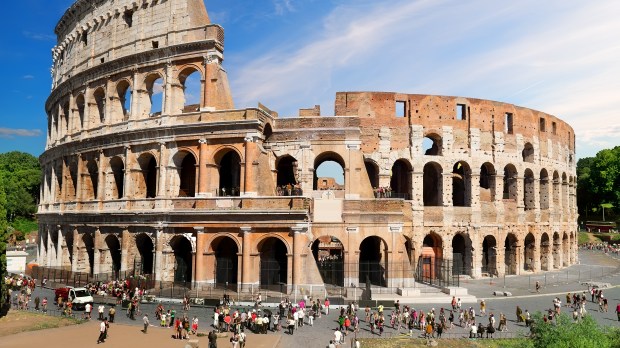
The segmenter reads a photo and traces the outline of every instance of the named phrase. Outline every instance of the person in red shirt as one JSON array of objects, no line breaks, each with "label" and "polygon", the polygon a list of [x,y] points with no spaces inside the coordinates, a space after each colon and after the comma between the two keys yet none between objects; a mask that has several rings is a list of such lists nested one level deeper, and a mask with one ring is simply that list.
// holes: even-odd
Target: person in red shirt
[{"label": "person in red shirt", "polygon": [[620,304],[619,302],[616,308],[616,311],[618,319],[619,322],[620,320]]}]

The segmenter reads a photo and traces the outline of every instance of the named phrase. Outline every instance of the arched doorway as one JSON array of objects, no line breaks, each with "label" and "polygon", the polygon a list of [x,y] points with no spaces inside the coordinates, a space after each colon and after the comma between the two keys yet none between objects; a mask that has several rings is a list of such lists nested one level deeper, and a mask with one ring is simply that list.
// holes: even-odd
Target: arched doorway
[{"label": "arched doorway", "polygon": [[503,195],[503,199],[509,199],[516,202],[518,193],[517,180],[517,171],[514,165],[509,164],[504,167],[504,175],[503,182],[504,180]]},{"label": "arched doorway", "polygon": [[528,233],[524,241],[524,260],[523,258],[524,266],[524,270],[529,271],[534,271],[534,259],[535,251],[536,247],[535,238],[532,233]]},{"label": "arched doorway", "polygon": [[504,254],[505,274],[508,275],[514,275],[518,273],[517,266],[517,239],[515,235],[511,233],[509,233],[505,240],[504,250]]},{"label": "arched doorway", "polygon": [[391,171],[390,188],[391,186],[391,198],[402,198],[407,200],[411,199],[412,186],[411,183],[411,176],[412,168],[409,162],[403,159],[399,159],[393,164]]},{"label": "arched doorway", "polygon": [[424,137],[422,147],[423,145],[423,151],[424,155],[433,156],[442,156],[442,141],[441,137],[437,134],[429,134]]},{"label": "arched doorway", "polygon": [[522,151],[522,156],[523,162],[535,163],[534,162],[534,149],[531,143],[530,144],[529,142],[524,144],[524,148]]},{"label": "arched doorway", "polygon": [[215,256],[215,282],[217,287],[226,287],[231,289],[235,289],[238,281],[238,257],[239,249],[237,243],[231,238],[226,236],[222,236],[217,238],[210,244]]},{"label": "arched doorway", "polygon": [[121,248],[120,243],[117,237],[113,235],[109,235],[105,238],[105,242],[109,252],[108,259],[110,270],[116,278],[121,268]]},{"label": "arched doorway", "polygon": [[315,158],[314,165],[313,190],[343,190],[345,187],[345,178],[344,173],[345,167],[345,163],[341,156],[334,152],[324,152]]},{"label": "arched doorway", "polygon": [[295,186],[298,182],[296,178],[297,168],[298,164],[295,158],[287,155],[277,160],[277,184],[280,188],[284,188],[287,190],[282,190],[282,195],[288,195],[287,187]]},{"label": "arched doorway", "polygon": [[524,171],[523,188],[523,193],[524,191],[523,200],[525,210],[531,210],[535,209],[535,191],[534,174],[529,168]]},{"label": "arched doorway", "polygon": [[382,287],[387,286],[387,267],[388,263],[387,256],[387,244],[379,237],[375,236],[371,236],[364,239],[360,244],[359,269],[359,283],[369,284]]},{"label": "arched doorway", "polygon": [[176,282],[191,283],[192,279],[192,247],[190,242],[185,236],[175,236],[170,242],[170,247],[172,248],[174,256],[174,281]]},{"label": "arched doorway", "polygon": [[275,237],[268,237],[260,242],[258,246],[258,250],[260,254],[260,284],[261,288],[277,291],[285,291],[288,283],[287,279],[288,265],[287,248],[283,241]]},{"label": "arched doorway", "polygon": [[495,237],[491,235],[487,235],[484,239],[482,245],[482,252],[483,250],[481,270],[483,274],[487,274],[492,277],[493,276],[498,276],[496,259],[497,253],[497,243]]},{"label": "arched doorway", "polygon": [[379,187],[379,170],[378,166],[374,161],[367,159],[364,162],[366,171],[369,178],[370,182],[372,188],[375,189]]},{"label": "arched doorway", "polygon": [[201,81],[202,77],[200,72],[194,68],[188,68],[179,73],[179,81],[182,87],[183,96],[182,94],[183,105],[182,110],[183,113],[199,111],[200,107],[202,91],[202,83]]},{"label": "arched doorway", "polygon": [[138,198],[155,198],[157,194],[157,163],[154,156],[150,153],[143,153],[138,159],[138,163],[140,167],[141,175],[137,181],[137,183],[134,194]]},{"label": "arched doorway", "polygon": [[82,253],[83,258],[82,262],[88,262],[85,266],[85,270],[92,276],[94,272],[94,240],[90,233],[84,233],[82,237],[82,241],[84,249],[84,253]]},{"label": "arched doorway", "polygon": [[468,236],[460,233],[454,236],[452,240],[452,275],[471,275],[471,241]]},{"label": "arched doorway", "polygon": [[196,173],[197,169],[195,157],[190,153],[185,153],[181,162],[179,165],[180,168],[179,173],[179,197],[195,197],[196,191]]},{"label": "arched doorway", "polygon": [[[96,159],[92,158],[87,162],[86,167],[88,174],[85,181],[85,186],[83,191],[84,197],[83,195],[83,200],[93,200],[97,199],[98,195],[98,188],[99,180],[98,182],[99,169]],[[60,190],[56,191],[60,193]]]},{"label": "arched doorway", "polygon": [[561,266],[561,244],[559,235],[556,231],[553,235],[553,247],[552,251],[553,259],[553,268],[558,270]]},{"label": "arched doorway", "polygon": [[569,239],[567,233],[563,233],[562,244],[563,264],[564,268],[565,267],[569,266],[569,262],[570,258],[569,253]]},{"label": "arched doorway", "polygon": [[540,208],[541,210],[545,210],[549,209],[549,176],[547,170],[543,168],[540,172],[540,184],[539,188],[540,204]]},{"label": "arched doorway", "polygon": [[543,233],[541,237],[540,248],[540,257],[541,269],[544,271],[548,271],[551,269],[550,264],[550,242],[549,237],[547,233]]},{"label": "arched doorway", "polygon": [[222,156],[219,162],[219,196],[240,196],[241,161],[240,156],[234,151],[230,150]]},{"label": "arched doorway", "polygon": [[433,162],[429,162],[424,166],[423,173],[423,196],[424,206],[442,206],[443,202],[443,185],[442,170],[441,166],[437,163]]},{"label": "arched doorway", "polygon": [[136,238],[136,245],[140,259],[134,258],[133,262],[135,271],[140,272],[143,274],[153,274],[153,258],[154,246],[151,238],[144,234],[139,234]]},{"label": "arched doorway", "polygon": [[423,240],[422,251],[418,261],[417,278],[423,282],[432,283],[437,278],[441,276],[441,265],[443,257],[442,253],[443,251],[443,244],[440,236],[435,233],[429,233]]},{"label": "arched doorway", "polygon": [[124,192],[124,174],[125,172],[123,160],[120,157],[116,156],[110,160],[110,170],[111,168],[114,183],[111,188],[112,188],[112,195],[114,199],[119,199],[123,198]]},{"label": "arched doorway", "polygon": [[454,164],[452,174],[452,185],[453,183],[452,192],[452,196],[453,206],[466,207],[471,206],[471,171],[468,164],[465,162],[461,161]]},{"label": "arched doorway", "polygon": [[337,286],[344,286],[344,248],[342,242],[335,237],[329,236],[321,236],[312,243],[312,253],[324,283]]},{"label": "arched doorway", "polygon": [[67,267],[71,270],[71,266],[74,261],[74,236],[72,231],[62,233],[64,236],[64,242],[62,246],[62,260],[61,267]]},{"label": "arched doorway", "polygon": [[495,179],[496,173],[494,167],[491,163],[487,162],[480,167],[480,178],[479,182],[480,190],[480,202],[493,202],[495,199]]}]

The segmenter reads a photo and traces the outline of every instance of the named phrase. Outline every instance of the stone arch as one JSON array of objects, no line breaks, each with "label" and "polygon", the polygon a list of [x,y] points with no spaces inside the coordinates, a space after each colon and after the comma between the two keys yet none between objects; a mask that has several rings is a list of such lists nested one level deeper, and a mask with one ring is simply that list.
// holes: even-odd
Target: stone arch
[{"label": "stone arch", "polygon": [[121,79],[116,85],[116,93],[112,107],[112,113],[113,123],[120,122],[128,120],[131,112],[132,92],[132,87],[130,81],[126,79]]},{"label": "stone arch", "polygon": [[61,267],[71,269],[71,265],[73,264],[74,260],[74,234],[72,230],[70,230],[62,233],[64,237],[64,240],[61,246],[62,250],[63,250],[62,255]]},{"label": "stone arch", "polygon": [[280,237],[276,235],[267,235],[258,242],[257,247],[260,257],[260,287],[264,289],[281,290],[288,282],[288,262],[289,248],[286,242]]},{"label": "stone arch", "polygon": [[540,198],[540,210],[549,210],[549,176],[547,171],[544,167],[540,172],[539,196]]},{"label": "stone arch", "polygon": [[153,117],[161,116],[163,109],[163,103],[165,99],[164,82],[162,75],[158,71],[147,75],[144,80],[145,91],[147,98],[141,98],[141,109],[146,114],[143,116]]},{"label": "stone arch", "polygon": [[517,259],[518,255],[517,253],[518,245],[518,240],[515,234],[511,233],[507,234],[504,244],[504,254],[505,274],[510,275],[514,275],[518,273],[518,263]]},{"label": "stone arch", "polygon": [[405,240],[404,244],[404,248],[407,254],[407,258],[410,266],[414,266],[414,258],[415,248],[413,242],[411,238],[406,236],[402,236]]},{"label": "stone arch", "polygon": [[423,281],[428,280],[435,279],[441,276],[441,269],[442,261],[444,257],[443,252],[443,242],[440,236],[433,231],[426,235],[423,240],[421,254],[418,261],[418,276],[422,278]]},{"label": "stone arch", "polygon": [[424,166],[423,173],[423,198],[424,206],[443,206],[443,169],[437,162],[429,162]]},{"label": "stone arch", "polygon": [[376,236],[368,236],[360,243],[359,264],[359,283],[384,287],[387,286],[388,274],[388,246],[386,242],[383,238]]},{"label": "stone arch", "polygon": [[570,249],[569,238],[566,232],[564,232],[562,238],[562,252],[563,258],[562,256],[563,262],[563,266],[566,267],[570,265]]},{"label": "stone arch", "polygon": [[495,184],[496,172],[494,166],[490,162],[485,162],[480,168],[480,178],[479,182],[480,190],[480,202],[493,202],[495,199],[495,190],[496,182]]},{"label": "stone arch", "polygon": [[524,257],[523,262],[523,269],[526,271],[534,271],[535,269],[534,264],[535,260],[534,259],[536,247],[536,243],[534,235],[532,233],[528,233],[524,241],[523,256]]},{"label": "stone arch", "polygon": [[391,190],[390,194],[392,198],[402,198],[406,200],[410,200],[412,192],[412,180],[411,173],[413,170],[413,168],[408,160],[402,158],[395,161],[392,167],[391,172],[390,184]]},{"label": "stone arch", "polygon": [[63,165],[61,161],[55,163],[54,168],[54,172],[55,178],[54,183],[55,187],[55,195],[54,200],[55,202],[59,202],[63,200],[62,194],[63,182]]},{"label": "stone arch", "polygon": [[560,237],[558,232],[554,232],[556,233],[553,233],[553,247],[552,251],[553,259],[553,269],[557,269],[561,268],[561,244]]},{"label": "stone arch", "polygon": [[452,239],[452,275],[471,275],[472,263],[472,243],[470,238],[468,234],[464,233],[456,233]]},{"label": "stone arch", "polygon": [[561,180],[562,178],[561,195],[562,195],[561,202],[561,209],[564,213],[568,211],[570,196],[569,198],[568,190],[569,186],[568,185],[568,181],[566,173],[562,173]]},{"label": "stone arch", "polygon": [[157,196],[158,174],[158,164],[155,156],[150,152],[144,152],[138,157],[137,161],[140,171],[137,175],[134,188],[134,196],[137,198],[154,198]]},{"label": "stone arch", "polygon": [[65,183],[66,181],[65,188],[65,197],[67,201],[75,201],[77,197],[77,183],[78,179],[77,172],[78,163],[74,156],[69,157],[65,157],[64,161],[66,170]]},{"label": "stone arch", "polygon": [[555,209],[559,210],[560,208],[560,199],[561,185],[559,173],[556,171],[554,171],[553,176],[553,204]]},{"label": "stone arch", "polygon": [[195,197],[196,193],[197,177],[197,172],[198,168],[195,154],[190,149],[181,149],[173,156],[172,160],[177,170],[178,177],[176,183],[178,186],[178,197]]},{"label": "stone arch", "polygon": [[497,243],[496,238],[492,235],[488,235],[484,237],[482,244],[482,250],[481,271],[483,274],[487,274],[490,276],[498,276],[497,267]]},{"label": "stone arch", "polygon": [[452,196],[453,206],[467,207],[471,206],[471,171],[470,167],[468,163],[464,161],[460,161],[454,164],[452,174]]},{"label": "stone arch", "polygon": [[84,129],[85,115],[85,110],[86,106],[85,102],[85,98],[83,94],[79,94],[76,98],[75,100],[76,108],[77,117],[74,118],[79,121],[78,122],[78,129],[80,130]]},{"label": "stone arch", "polygon": [[344,247],[342,242],[336,237],[328,235],[318,237],[312,244],[311,247],[312,253],[324,283],[337,286],[344,286]]},{"label": "stone arch", "polygon": [[516,202],[518,197],[517,178],[518,173],[515,166],[511,164],[507,164],[504,168],[504,175],[503,179],[504,183],[503,188],[503,199],[508,199],[512,200]]},{"label": "stone arch", "polygon": [[180,84],[181,89],[179,108],[182,113],[199,111],[202,104],[203,86],[202,80],[203,80],[201,68],[190,65],[181,70],[178,76],[178,80]]},{"label": "stone arch", "polygon": [[225,147],[219,151],[214,155],[215,162],[218,166],[218,196],[240,196],[241,176],[241,166],[242,158],[235,148]]},{"label": "stone arch", "polygon": [[262,131],[263,137],[263,142],[268,142],[270,138],[273,133],[273,129],[271,124],[270,123],[266,123],[263,129],[263,133]]},{"label": "stone arch", "polygon": [[534,148],[532,144],[528,142],[526,142],[522,151],[522,156],[523,162],[534,163],[534,156],[535,158],[534,152]]},{"label": "stone arch", "polygon": [[64,120],[64,129],[62,129],[63,136],[64,135],[66,135],[70,133],[71,129],[71,117],[69,99],[65,100],[61,107],[62,116]]},{"label": "stone arch", "polygon": [[[297,159],[290,155],[285,155],[276,159],[276,182],[278,187],[282,187],[286,188],[288,185],[293,186],[298,183],[297,173],[298,169],[298,164]],[[287,190],[283,190],[282,195],[291,195]]]},{"label": "stone arch", "polygon": [[[139,269],[135,269],[134,271],[139,272],[143,274],[153,274],[153,254],[155,250],[154,245],[152,238],[145,233],[140,233],[135,236],[135,244],[140,258],[138,261],[134,258],[133,262],[134,266],[139,266]],[[138,262],[136,265],[136,260]]]},{"label": "stone arch", "polygon": [[374,189],[379,187],[379,167],[377,163],[373,160],[369,158],[365,158],[364,161],[365,168],[372,188]]},{"label": "stone arch", "polygon": [[[337,182],[339,178],[334,178],[335,182],[331,186],[327,179],[324,183],[323,181],[319,183],[319,179],[317,171],[325,162],[333,162],[340,166],[342,170],[342,174],[343,182],[341,187],[344,188],[346,184],[344,173],[346,169],[346,165],[344,160],[342,156],[336,152],[331,151],[327,151],[322,153],[315,157],[314,163],[313,190],[328,189],[333,188],[338,190],[340,186]],[[339,186],[331,187],[333,185],[337,185]]]},{"label": "stone arch", "polygon": [[436,133],[429,133],[424,136],[422,145],[423,149],[423,154],[430,156],[442,156],[442,140],[441,136]]},{"label": "stone arch", "polygon": [[238,277],[239,267],[238,256],[241,250],[237,240],[229,235],[221,235],[221,234],[212,239],[209,245],[210,250],[212,251],[215,257],[215,282],[217,286],[225,286],[225,287],[238,283]]},{"label": "stone arch", "polygon": [[83,200],[93,200],[97,199],[98,195],[98,186],[99,165],[94,157],[89,159],[86,163],[86,169],[87,175],[83,183],[83,194],[82,196]]},{"label": "stone arch", "polygon": [[107,235],[104,240],[108,252],[103,255],[104,259],[101,265],[101,270],[103,273],[110,272],[114,274],[114,277],[116,277],[121,269],[121,245],[119,240],[116,235],[112,234]]},{"label": "stone arch", "polygon": [[90,103],[89,117],[91,117],[90,124],[94,126],[95,125],[103,125],[106,120],[105,108],[106,100],[106,95],[105,91],[103,87],[99,87],[94,90],[92,95],[93,99],[93,103]]},{"label": "stone arch", "polygon": [[176,235],[170,239],[169,245],[173,252],[174,260],[174,267],[173,276],[175,282],[192,283],[192,242],[184,235]]},{"label": "stone arch", "polygon": [[124,179],[125,167],[122,157],[116,156],[110,159],[109,163],[110,169],[112,173],[111,180],[107,193],[110,194],[112,199],[120,199],[124,197]]},{"label": "stone arch", "polygon": [[542,233],[540,241],[540,256],[541,270],[545,271],[549,271],[552,267],[550,262],[552,258],[549,257],[551,256],[550,249],[550,241],[549,237],[547,233]]},{"label": "stone arch", "polygon": [[523,185],[523,201],[525,210],[531,210],[535,209],[536,205],[535,192],[535,182],[534,175],[531,169],[527,168],[524,172]]},{"label": "stone arch", "polygon": [[95,262],[94,255],[94,250],[95,246],[94,239],[91,233],[86,232],[82,234],[81,238],[81,242],[80,255],[78,255],[78,265],[83,265],[81,270],[93,275]]}]

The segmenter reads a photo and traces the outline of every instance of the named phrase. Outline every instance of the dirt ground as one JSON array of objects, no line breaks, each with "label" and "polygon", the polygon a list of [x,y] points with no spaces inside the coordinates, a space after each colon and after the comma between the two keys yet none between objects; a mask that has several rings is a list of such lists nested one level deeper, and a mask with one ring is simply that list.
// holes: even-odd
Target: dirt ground
[{"label": "dirt ground", "polygon": [[[109,336],[105,343],[100,345],[96,343],[99,333],[99,322],[95,320],[79,325],[75,325],[69,320],[27,313],[16,312],[0,320],[0,348],[22,348],[26,346],[53,348],[66,348],[69,341],[69,346],[82,348],[107,346],[114,347],[166,347],[183,348],[187,342],[171,338],[172,330],[158,327],[150,327],[147,334],[141,333],[141,327],[124,325],[110,324]],[[268,335],[248,335],[248,345],[254,348],[273,348],[277,346],[280,336]],[[58,322],[66,326],[53,329],[23,332],[26,327],[34,325],[48,325]],[[201,337],[191,336],[191,339],[199,339],[199,347],[208,347],[208,337]],[[218,347],[226,347],[231,346],[227,337],[218,339]]]},{"label": "dirt ground", "polygon": [[0,337],[4,337],[26,331],[31,331],[63,327],[77,324],[75,320],[68,319],[27,312],[13,311],[9,311],[8,315],[0,319]]},{"label": "dirt ground", "polygon": [[[380,339],[360,339],[361,347],[386,348],[424,348],[428,347],[426,341],[422,339],[417,340],[405,339],[394,339],[390,340]],[[481,339],[473,340],[461,339],[457,340],[449,339],[442,339],[437,341],[437,347],[464,348],[498,348],[507,346],[505,340],[495,340],[497,339],[489,340]]]}]

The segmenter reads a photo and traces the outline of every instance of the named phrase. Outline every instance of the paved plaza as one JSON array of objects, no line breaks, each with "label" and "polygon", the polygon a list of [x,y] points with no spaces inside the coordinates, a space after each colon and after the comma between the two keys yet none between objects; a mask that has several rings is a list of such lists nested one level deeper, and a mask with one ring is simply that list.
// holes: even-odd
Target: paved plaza
[{"label": "paved plaza", "polygon": [[[598,312],[598,305],[588,301],[586,308],[589,314],[603,325],[620,325],[614,312],[616,304],[620,301],[620,288],[616,287],[620,282],[620,260],[616,257],[604,254],[598,251],[579,251],[580,263],[563,270],[555,272],[548,272],[544,275],[523,275],[489,279],[463,280],[461,285],[468,288],[469,293],[477,298],[477,303],[463,303],[463,309],[472,305],[478,314],[480,299],[485,299],[487,306],[487,313],[494,313],[498,319],[500,313],[505,313],[508,319],[508,333],[497,333],[495,337],[516,337],[528,331],[522,323],[517,325],[515,311],[517,305],[532,312],[552,308],[553,297],[559,297],[564,305],[566,292],[582,292],[588,288],[582,282],[610,283],[612,287],[604,290],[604,295],[608,298],[610,311],[606,313]],[[266,335],[249,334],[249,347],[292,347],[296,346],[325,348],[338,326],[337,322],[338,308],[332,308],[330,314],[314,321],[314,326],[307,325],[296,330],[292,336],[282,332],[270,332]],[[115,323],[111,325],[112,340],[122,334],[142,338],[140,315],[135,321],[128,318],[122,310],[118,310]],[[213,321],[213,308],[193,306],[187,313],[188,317],[199,316],[199,332],[207,332]],[[183,346],[181,342],[176,345],[171,337],[172,329],[152,327],[147,337],[160,337],[153,346]],[[450,297],[446,296],[444,302],[436,301],[424,304],[414,303],[410,305],[417,310],[421,309],[426,312],[432,308],[450,308]],[[76,330],[83,332],[94,344],[96,340],[97,327],[93,322],[83,326],[61,329],[69,331]],[[456,326],[443,334],[443,338],[461,338],[467,336],[467,329]],[[357,337],[380,337],[371,333],[368,324],[363,321],[363,308],[359,313],[362,321]],[[395,330],[387,325],[383,337],[392,337],[407,334],[407,329]],[[141,304],[141,310],[149,315],[154,324],[155,304]],[[165,309],[176,309],[177,315],[185,313],[179,303],[164,303]],[[51,299],[53,295],[52,289],[37,289],[34,296],[46,296]],[[493,291],[503,291],[510,292],[512,296],[494,296]],[[533,286],[537,280],[543,286],[540,293],[536,293]],[[0,347],[11,347],[10,340],[0,341]],[[477,321],[488,323],[488,317],[477,317]],[[386,309],[386,324],[389,324],[389,315],[392,309]],[[207,347],[206,339],[201,337],[201,346]],[[347,346],[354,334],[350,333],[346,340]],[[225,347],[229,345],[228,340],[222,339],[224,344],[220,345]],[[568,307],[562,307],[562,311],[570,311]],[[167,340],[171,342],[164,345],[161,340]],[[406,300],[401,300],[401,304],[407,304]],[[420,332],[416,331],[414,335],[419,336]],[[75,312],[79,317],[82,312]]]}]

